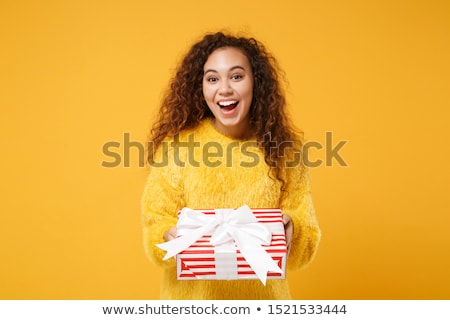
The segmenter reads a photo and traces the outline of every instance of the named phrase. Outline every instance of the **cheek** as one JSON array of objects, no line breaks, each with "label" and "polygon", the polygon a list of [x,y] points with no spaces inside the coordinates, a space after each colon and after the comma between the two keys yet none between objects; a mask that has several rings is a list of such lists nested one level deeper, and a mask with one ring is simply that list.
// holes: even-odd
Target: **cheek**
[{"label": "cheek", "polygon": [[203,89],[202,87],[203,92],[203,96],[206,102],[208,102],[212,100],[214,96],[212,90],[207,87],[208,86],[203,85]]},{"label": "cheek", "polygon": [[250,82],[250,84],[246,85],[243,91],[243,95],[247,98],[251,100],[253,96],[253,86]]}]

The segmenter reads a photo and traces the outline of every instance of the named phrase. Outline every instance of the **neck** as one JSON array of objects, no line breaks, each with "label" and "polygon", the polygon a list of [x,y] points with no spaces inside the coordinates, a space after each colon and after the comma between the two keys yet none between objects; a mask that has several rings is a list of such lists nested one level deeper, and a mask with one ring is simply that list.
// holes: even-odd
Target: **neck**
[{"label": "neck", "polygon": [[253,133],[249,125],[247,124],[243,124],[239,126],[228,127],[224,126],[219,123],[214,118],[213,123],[216,129],[223,134],[232,138],[243,140],[249,139],[253,137]]}]

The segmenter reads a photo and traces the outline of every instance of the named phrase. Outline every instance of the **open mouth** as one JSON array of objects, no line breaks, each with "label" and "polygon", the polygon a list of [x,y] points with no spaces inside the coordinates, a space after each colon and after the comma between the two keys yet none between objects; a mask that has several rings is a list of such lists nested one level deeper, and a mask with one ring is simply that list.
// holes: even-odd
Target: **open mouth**
[{"label": "open mouth", "polygon": [[218,102],[219,107],[224,111],[230,111],[236,108],[239,102],[234,100],[232,101],[222,101]]}]

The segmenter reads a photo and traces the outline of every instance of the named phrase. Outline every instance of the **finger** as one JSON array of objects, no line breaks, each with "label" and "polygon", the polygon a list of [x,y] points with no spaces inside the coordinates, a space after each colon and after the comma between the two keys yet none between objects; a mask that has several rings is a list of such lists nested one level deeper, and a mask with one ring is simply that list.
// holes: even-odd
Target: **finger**
[{"label": "finger", "polygon": [[284,224],[285,234],[286,243],[287,251],[287,255],[289,255],[291,247],[291,242],[293,234],[293,226],[292,221],[290,216],[286,214],[283,214],[282,219]]},{"label": "finger", "polygon": [[171,228],[165,232],[163,237],[166,242],[172,240],[176,238],[176,227],[173,227]]},{"label": "finger", "polygon": [[290,223],[291,221],[291,219],[289,215],[285,214],[282,215],[283,224],[286,225]]}]

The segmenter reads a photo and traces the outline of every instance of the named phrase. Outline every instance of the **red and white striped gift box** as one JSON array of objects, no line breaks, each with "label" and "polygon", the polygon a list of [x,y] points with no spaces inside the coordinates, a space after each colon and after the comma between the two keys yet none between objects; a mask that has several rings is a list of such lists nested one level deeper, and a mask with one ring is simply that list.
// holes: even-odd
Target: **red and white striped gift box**
[{"label": "red and white striped gift box", "polygon": [[[176,257],[177,263],[177,278],[180,280],[218,280],[222,279],[217,275],[216,264],[216,257],[218,248],[214,247],[210,242],[211,234],[205,234],[188,248],[178,253]],[[268,228],[272,234],[271,245],[261,245],[264,249],[281,269],[283,273],[269,271],[267,274],[267,279],[285,279],[287,252],[285,235],[281,209],[277,208],[262,209],[258,208],[257,209],[251,208],[252,212],[257,220]],[[237,265],[237,276],[234,280],[243,279],[258,279],[255,273],[241,254],[238,248],[234,246],[230,259],[227,263]],[[194,210],[203,214],[212,215],[216,214],[214,210],[209,209],[205,210]]]}]

